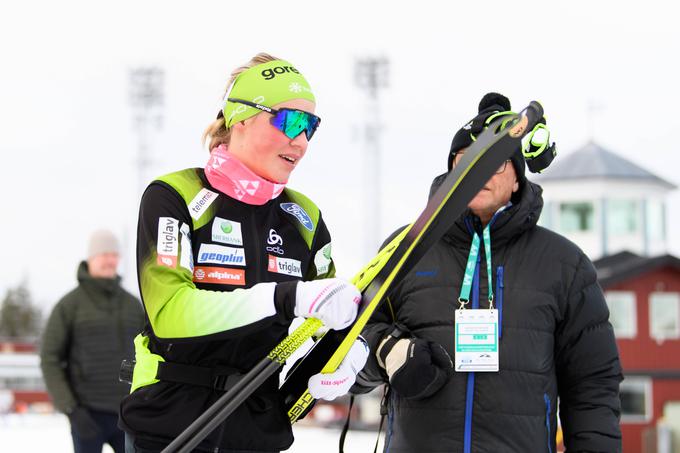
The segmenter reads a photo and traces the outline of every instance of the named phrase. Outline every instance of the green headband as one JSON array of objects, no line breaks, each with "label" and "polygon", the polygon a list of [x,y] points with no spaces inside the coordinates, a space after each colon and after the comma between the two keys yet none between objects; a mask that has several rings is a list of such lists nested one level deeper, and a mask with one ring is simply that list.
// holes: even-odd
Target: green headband
[{"label": "green headband", "polygon": [[315,102],[315,98],[307,81],[289,62],[282,60],[274,60],[249,68],[237,76],[231,89],[226,97],[223,111],[226,127],[230,128],[234,123],[245,120],[262,112],[261,110],[241,104],[226,101],[227,98],[236,98],[271,107],[277,104],[294,99],[304,99]]}]

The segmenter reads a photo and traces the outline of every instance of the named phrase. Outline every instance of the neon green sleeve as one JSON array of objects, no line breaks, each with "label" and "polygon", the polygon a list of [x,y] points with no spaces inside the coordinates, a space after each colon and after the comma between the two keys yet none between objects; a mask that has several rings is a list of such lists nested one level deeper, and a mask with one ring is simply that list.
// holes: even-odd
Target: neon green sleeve
[{"label": "neon green sleeve", "polygon": [[275,283],[261,283],[247,289],[239,289],[227,292],[197,289],[193,282],[191,269],[191,237],[193,226],[185,202],[170,188],[160,184],[152,184],[146,191],[141,202],[137,245],[138,275],[143,302],[152,329],[156,337],[163,339],[190,338],[223,333],[229,335],[228,331],[257,323],[262,329],[284,314],[278,313],[274,301]]}]

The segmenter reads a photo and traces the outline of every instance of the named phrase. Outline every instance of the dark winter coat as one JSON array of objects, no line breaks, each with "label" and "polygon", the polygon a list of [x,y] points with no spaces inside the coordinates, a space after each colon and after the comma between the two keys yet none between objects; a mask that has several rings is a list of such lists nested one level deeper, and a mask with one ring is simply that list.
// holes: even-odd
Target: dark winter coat
[{"label": "dark winter coat", "polygon": [[[560,235],[536,225],[542,206],[541,187],[529,182],[523,188],[515,204],[497,215],[491,226],[492,267],[496,307],[499,311],[499,331],[500,371],[495,373],[454,373],[438,393],[423,400],[405,400],[393,390],[390,395],[386,448],[391,453],[461,452],[486,453],[513,452],[520,453],[555,452],[558,402],[565,444],[569,452],[617,452],[621,450],[619,384],[622,378],[617,349],[604,298],[591,262],[578,247]],[[438,342],[454,357],[454,314],[471,243],[470,228],[475,226],[481,232],[479,221],[468,212],[460,219],[395,289],[390,299],[397,320],[408,328],[414,336]],[[471,297],[474,307],[488,308],[486,260],[482,246]],[[391,328],[392,318],[388,306],[383,309],[363,333],[373,349]],[[358,380],[357,391],[365,391],[387,380],[373,354]]]},{"label": "dark winter coat", "polygon": [[116,413],[121,399],[129,392],[129,385],[119,382],[118,378],[121,360],[134,357],[133,339],[143,327],[144,315],[140,301],[121,287],[119,278],[113,279],[94,278],[89,274],[86,261],[79,265],[77,274],[79,286],[64,296],[53,308],[42,337],[41,356],[41,366],[48,391],[56,408],[68,414],[77,405],[97,410]]}]

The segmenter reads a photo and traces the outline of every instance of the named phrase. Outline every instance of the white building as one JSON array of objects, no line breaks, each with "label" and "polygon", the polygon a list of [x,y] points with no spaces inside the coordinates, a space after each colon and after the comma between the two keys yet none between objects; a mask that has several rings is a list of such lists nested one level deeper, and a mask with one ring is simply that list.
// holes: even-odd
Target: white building
[{"label": "white building", "polygon": [[592,260],[626,250],[645,256],[659,255],[667,252],[666,196],[675,186],[633,163],[591,142],[579,150],[565,156],[558,156],[552,165],[544,173],[531,178],[544,188],[543,196],[545,203],[539,223],[566,236],[580,246]]}]

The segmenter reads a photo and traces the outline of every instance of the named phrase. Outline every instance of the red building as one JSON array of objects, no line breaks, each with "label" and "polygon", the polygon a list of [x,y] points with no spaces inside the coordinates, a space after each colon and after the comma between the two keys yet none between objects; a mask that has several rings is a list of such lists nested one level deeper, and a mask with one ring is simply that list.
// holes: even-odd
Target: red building
[{"label": "red building", "polygon": [[660,423],[670,427],[667,442],[673,441],[673,451],[680,451],[680,421],[678,416],[680,407],[680,259],[670,255],[651,257],[642,257],[629,252],[623,252],[595,260],[599,281],[605,293],[610,312],[610,320],[614,328],[625,378],[621,385],[622,416],[621,421],[624,453],[653,453],[664,451],[660,445],[657,449],[656,429]]},{"label": "red building", "polygon": [[46,391],[40,367],[40,360],[35,343],[0,339],[0,413],[4,412],[49,411],[52,407],[49,397]]}]

